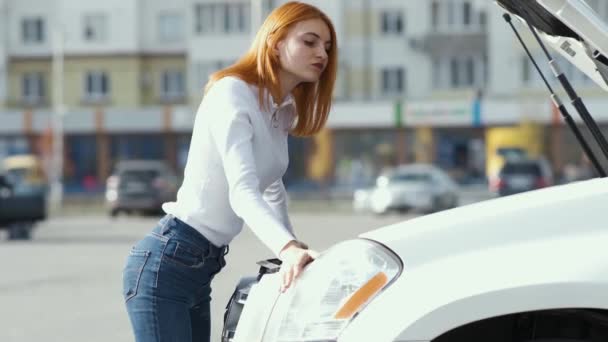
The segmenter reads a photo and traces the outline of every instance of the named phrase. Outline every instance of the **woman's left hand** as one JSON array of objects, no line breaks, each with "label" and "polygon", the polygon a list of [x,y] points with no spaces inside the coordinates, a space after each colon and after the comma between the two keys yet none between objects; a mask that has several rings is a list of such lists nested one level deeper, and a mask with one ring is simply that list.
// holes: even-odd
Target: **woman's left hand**
[{"label": "woman's left hand", "polygon": [[280,257],[282,261],[281,269],[280,271],[282,282],[280,289],[281,292],[285,292],[288,288],[292,286],[305,267],[318,257],[318,253],[303,247],[305,247],[305,245],[295,242],[287,245],[280,254]]}]

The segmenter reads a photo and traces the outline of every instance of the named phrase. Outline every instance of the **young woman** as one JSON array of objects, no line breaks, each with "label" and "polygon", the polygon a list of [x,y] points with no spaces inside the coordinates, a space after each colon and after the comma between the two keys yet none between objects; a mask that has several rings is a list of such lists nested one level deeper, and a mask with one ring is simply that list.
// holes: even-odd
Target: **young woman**
[{"label": "young woman", "polygon": [[328,117],[336,74],[337,55],[336,34],[330,19],[317,8],[304,3],[290,2],[275,9],[262,25],[249,51],[235,64],[212,75],[196,117],[183,183],[174,202],[166,203],[163,208],[167,214],[152,231],[135,245],[128,256],[123,275],[124,298],[137,341],[210,341],[210,281],[223,268],[229,243],[241,230],[244,223],[282,260],[283,291],[290,287],[306,265],[315,258],[315,254],[295,238],[287,213],[285,188],[281,180],[288,166],[287,138],[289,133],[299,136],[310,136],[322,129]]}]

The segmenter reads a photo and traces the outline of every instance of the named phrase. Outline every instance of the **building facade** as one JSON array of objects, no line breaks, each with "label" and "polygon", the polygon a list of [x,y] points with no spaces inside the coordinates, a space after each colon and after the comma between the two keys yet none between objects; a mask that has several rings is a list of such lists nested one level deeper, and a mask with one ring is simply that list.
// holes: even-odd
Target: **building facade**
[{"label": "building facade", "polygon": [[6,104],[7,84],[7,75],[8,71],[7,64],[7,40],[6,38],[8,25],[7,24],[8,20],[7,11],[7,4],[6,0],[0,0],[0,109],[4,108]]},{"label": "building facade", "polygon": [[[107,0],[103,2],[76,2],[65,0],[0,0],[0,154],[33,152],[48,157],[52,140],[54,92],[62,86],[65,114],[62,118],[65,134],[64,177],[67,188],[82,189],[85,179],[95,178],[100,188],[115,162],[121,159],[167,159],[176,169],[184,168],[194,116],[210,74],[236,61],[246,51],[264,16],[286,0]],[[292,161],[287,175],[293,185],[310,177],[320,182],[350,185],[368,182],[382,167],[411,161],[434,162],[458,175],[483,171],[486,133],[493,127],[515,126],[531,122],[542,128],[543,153],[549,157],[558,171],[567,162],[578,160],[580,151],[550,104],[548,93],[503,18],[501,9],[492,2],[481,0],[334,0],[308,0],[328,13],[335,25],[339,44],[339,68],[333,108],[326,131],[311,140],[291,139]],[[599,88],[565,62],[561,64],[600,123],[608,123],[608,104]],[[603,18],[608,18],[608,5],[601,0],[588,1]],[[63,57],[63,73],[58,78],[53,76],[53,57]],[[525,39],[533,44],[530,35],[519,25]],[[532,44],[533,52],[541,57],[539,48]]]}]

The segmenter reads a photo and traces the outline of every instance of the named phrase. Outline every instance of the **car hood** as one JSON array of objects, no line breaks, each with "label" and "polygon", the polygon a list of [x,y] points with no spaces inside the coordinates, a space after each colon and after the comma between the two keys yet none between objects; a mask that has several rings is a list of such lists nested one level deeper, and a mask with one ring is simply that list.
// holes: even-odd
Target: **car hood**
[{"label": "car hood", "polygon": [[400,256],[406,269],[458,255],[506,247],[510,245],[537,242],[541,240],[561,239],[578,234],[587,234],[605,230],[608,226],[603,215],[608,198],[608,179],[595,179],[582,182],[548,188],[511,196],[494,199],[418,218],[389,226],[363,234],[360,237],[377,241],[391,249]]},{"label": "car hood", "polygon": [[589,77],[604,90],[608,91],[608,25],[582,0],[496,0],[497,4],[513,15],[525,22],[529,23],[537,29],[542,40]]}]

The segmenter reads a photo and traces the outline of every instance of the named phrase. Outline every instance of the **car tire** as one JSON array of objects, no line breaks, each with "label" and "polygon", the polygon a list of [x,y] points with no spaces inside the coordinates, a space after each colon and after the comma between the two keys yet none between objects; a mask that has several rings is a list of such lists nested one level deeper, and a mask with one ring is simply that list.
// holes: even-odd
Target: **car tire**
[{"label": "car tire", "polygon": [[455,194],[452,198],[452,201],[450,205],[450,209],[455,208],[459,206],[459,200],[457,196]]},{"label": "car tire", "polygon": [[443,209],[441,207],[441,202],[438,197],[434,197],[431,205],[424,213],[425,214],[430,214],[435,213]]},{"label": "car tire", "polygon": [[112,218],[116,218],[119,214],[120,213],[120,209],[116,208],[112,209],[111,209],[109,214]]},{"label": "car tire", "polygon": [[11,240],[30,240],[31,238],[33,226],[31,223],[15,223],[10,226],[9,231],[8,239]]}]

